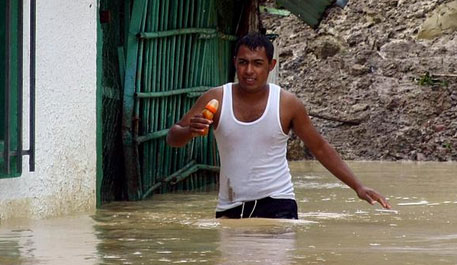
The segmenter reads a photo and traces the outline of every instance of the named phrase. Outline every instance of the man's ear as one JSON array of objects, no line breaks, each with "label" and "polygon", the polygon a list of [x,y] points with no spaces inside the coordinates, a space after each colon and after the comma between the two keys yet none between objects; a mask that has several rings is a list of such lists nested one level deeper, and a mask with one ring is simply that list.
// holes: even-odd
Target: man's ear
[{"label": "man's ear", "polygon": [[277,62],[277,60],[276,59],[272,59],[270,63],[269,64],[269,71],[272,71],[274,68]]}]

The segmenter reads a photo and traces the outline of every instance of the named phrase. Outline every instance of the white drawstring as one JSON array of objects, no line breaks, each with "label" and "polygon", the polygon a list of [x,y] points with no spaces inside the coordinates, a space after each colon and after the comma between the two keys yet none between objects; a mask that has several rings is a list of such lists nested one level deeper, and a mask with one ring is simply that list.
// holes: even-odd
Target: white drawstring
[{"label": "white drawstring", "polygon": [[241,213],[240,218],[243,218],[244,209],[245,203],[244,201],[242,204],[242,209]]},{"label": "white drawstring", "polygon": [[[245,203],[244,201],[242,204],[242,207],[240,216],[241,220],[243,218]],[[251,217],[256,207],[257,201],[256,199],[252,210],[248,218],[252,218]]]},{"label": "white drawstring", "polygon": [[255,203],[251,212],[249,216],[250,219],[256,207],[257,201],[256,199],[255,202]]}]

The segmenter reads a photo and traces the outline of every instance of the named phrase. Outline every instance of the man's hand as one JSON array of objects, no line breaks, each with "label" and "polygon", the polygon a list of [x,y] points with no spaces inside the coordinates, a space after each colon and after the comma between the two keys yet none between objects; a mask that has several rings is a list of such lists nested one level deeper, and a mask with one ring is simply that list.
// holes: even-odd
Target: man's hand
[{"label": "man's hand", "polygon": [[359,198],[363,200],[365,200],[372,205],[376,203],[376,202],[380,203],[383,208],[387,209],[391,209],[391,206],[383,196],[374,190],[370,188],[363,186],[356,191]]},{"label": "man's hand", "polygon": [[205,129],[209,128],[210,124],[214,121],[204,118],[202,114],[198,114],[191,117],[189,125],[189,130],[193,137],[196,137],[204,134],[205,130]]}]

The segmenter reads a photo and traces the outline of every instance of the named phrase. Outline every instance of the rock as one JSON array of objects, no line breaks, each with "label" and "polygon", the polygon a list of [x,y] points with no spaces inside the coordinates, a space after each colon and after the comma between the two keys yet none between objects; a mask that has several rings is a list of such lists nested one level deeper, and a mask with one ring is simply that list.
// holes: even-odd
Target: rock
[{"label": "rock", "polygon": [[363,36],[360,32],[356,32],[353,34],[349,35],[346,39],[346,41],[349,46],[353,46],[357,44],[365,41],[366,37],[367,36]]},{"label": "rock", "polygon": [[399,7],[403,5],[404,3],[408,1],[409,0],[398,0],[397,5],[397,7]]},{"label": "rock", "polygon": [[432,39],[440,36],[444,34],[448,34],[457,30],[457,0],[449,3],[439,6],[427,20],[422,24],[421,29],[417,37],[419,39]]},{"label": "rock", "polygon": [[407,58],[409,54],[410,54],[416,51],[421,51],[425,48],[421,45],[408,40],[403,40],[395,39],[381,46],[380,51],[381,54],[386,58]]},{"label": "rock", "polygon": [[369,72],[369,68],[367,66],[358,64],[355,64],[351,66],[350,73],[354,76],[358,76],[363,75]]},{"label": "rock", "polygon": [[324,42],[320,45],[322,45],[318,52],[318,58],[325,59],[329,57],[331,57],[335,55],[340,51],[340,47],[337,43],[333,42]]},{"label": "rock", "polygon": [[368,104],[360,103],[358,104],[356,104],[352,106],[352,110],[354,113],[364,111],[368,109],[369,109],[369,105]]},{"label": "rock", "polygon": [[416,160],[419,161],[425,161],[426,159],[425,155],[422,153],[417,153],[416,156]]},{"label": "rock", "polygon": [[300,140],[295,136],[293,136],[289,141],[288,145],[287,158],[289,160],[296,160],[311,159],[313,158],[312,154],[308,151],[303,142]]},{"label": "rock", "polygon": [[446,128],[446,126],[442,124],[439,124],[434,126],[434,131],[436,132],[440,132],[445,130]]},{"label": "rock", "polygon": [[286,59],[292,57],[293,55],[293,51],[290,49],[284,49],[286,50],[282,50],[279,54],[279,57],[282,59]]},{"label": "rock", "polygon": [[313,42],[309,47],[319,60],[320,59],[326,59],[335,55],[341,50],[341,45],[338,40],[330,36],[322,36],[324,37],[320,37]]}]

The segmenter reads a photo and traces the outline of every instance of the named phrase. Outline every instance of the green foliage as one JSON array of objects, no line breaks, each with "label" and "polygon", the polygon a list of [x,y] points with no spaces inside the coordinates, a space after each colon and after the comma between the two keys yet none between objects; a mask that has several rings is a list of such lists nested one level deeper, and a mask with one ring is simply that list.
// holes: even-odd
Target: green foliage
[{"label": "green foliage", "polygon": [[417,83],[421,86],[433,86],[448,87],[449,85],[448,81],[446,80],[441,80],[437,78],[436,78],[428,72],[425,72],[425,74],[419,77],[421,78],[417,79]]},{"label": "green foliage", "polygon": [[421,86],[428,86],[433,84],[432,78],[429,72],[427,72],[423,75],[422,75],[418,81],[418,84]]},{"label": "green foliage", "polygon": [[442,146],[447,149],[450,150],[452,149],[452,147],[450,142],[445,142],[445,144],[444,142]]}]

